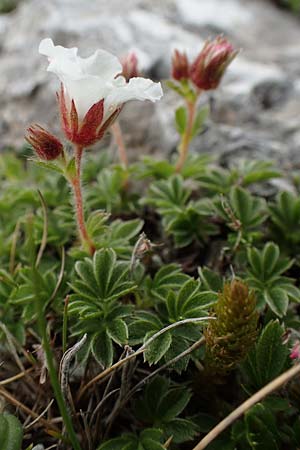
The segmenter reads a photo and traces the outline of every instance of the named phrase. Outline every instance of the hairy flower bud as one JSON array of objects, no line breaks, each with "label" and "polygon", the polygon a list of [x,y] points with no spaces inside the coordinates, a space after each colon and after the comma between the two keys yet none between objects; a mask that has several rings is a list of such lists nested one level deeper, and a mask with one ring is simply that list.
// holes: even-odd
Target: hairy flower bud
[{"label": "hairy flower bud", "polygon": [[206,90],[216,89],[220,82],[225,71],[228,66],[238,53],[229,42],[226,38],[219,36],[212,41],[206,41],[204,47],[191,66],[190,71],[190,78],[192,81],[199,89]]},{"label": "hairy flower bud", "polygon": [[176,49],[173,55],[172,60],[172,78],[178,81],[184,80],[189,78],[189,64],[188,59],[186,53],[182,53],[178,50]]},{"label": "hairy flower bud", "polygon": [[238,280],[234,280],[230,283],[226,283],[223,290],[219,295],[219,299],[213,308],[216,316],[216,320],[211,321],[204,333],[206,341],[205,367],[208,373],[213,374],[224,375],[235,367],[246,355],[256,340],[257,332],[258,314],[256,310],[256,301],[254,293],[248,290],[248,286],[243,282]]},{"label": "hairy flower bud", "polygon": [[122,74],[128,82],[131,78],[132,78],[140,76],[140,72],[138,68],[138,60],[137,56],[135,52],[131,52],[123,58],[121,60],[122,67],[123,69]]},{"label": "hairy flower bud", "polygon": [[25,137],[26,141],[32,146],[39,157],[44,160],[55,160],[61,154],[63,150],[63,146],[61,142],[53,135],[39,125],[33,125],[27,129],[28,134]]}]

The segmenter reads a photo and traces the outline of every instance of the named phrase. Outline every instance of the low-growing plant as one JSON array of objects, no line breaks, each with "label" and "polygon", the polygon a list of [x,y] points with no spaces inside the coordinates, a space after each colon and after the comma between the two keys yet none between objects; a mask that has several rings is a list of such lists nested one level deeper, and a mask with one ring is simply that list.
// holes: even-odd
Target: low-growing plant
[{"label": "low-growing plant", "polygon": [[[238,53],[223,36],[208,42],[192,63],[183,52],[175,51],[169,85],[184,103],[174,114],[179,141],[177,160],[157,160],[145,155],[133,164],[129,164],[121,128],[117,120],[124,103],[132,99],[157,101],[162,95],[161,84],[139,77],[137,55],[129,54],[121,64],[115,56],[100,50],[86,59],[77,57],[77,50],[54,46],[50,38],[42,41],[39,52],[49,57],[48,70],[57,73],[62,83],[58,98],[62,129],[68,144],[37,125],[29,127],[26,138],[30,145],[15,153],[8,149],[0,156],[0,450],[37,450],[56,448],[67,450],[129,450],[274,449],[295,450],[300,444],[298,360],[300,356],[299,285],[299,196],[284,191],[263,196],[263,187],[282,174],[271,161],[242,160],[229,167],[221,167],[208,156],[189,154],[190,142],[201,131],[209,110],[198,106],[199,96],[218,87],[225,69]],[[98,144],[109,129],[118,148],[118,161]],[[85,150],[95,145],[93,152]]]}]

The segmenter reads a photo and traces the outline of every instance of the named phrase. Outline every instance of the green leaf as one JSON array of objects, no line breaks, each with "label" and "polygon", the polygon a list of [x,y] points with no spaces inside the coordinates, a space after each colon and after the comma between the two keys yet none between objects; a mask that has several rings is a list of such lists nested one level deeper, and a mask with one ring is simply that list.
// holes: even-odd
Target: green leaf
[{"label": "green leaf", "polygon": [[266,273],[267,275],[271,275],[273,270],[275,267],[280,255],[279,247],[271,242],[266,244],[263,250],[262,257],[262,264],[265,269],[266,267]]},{"label": "green leaf", "polygon": [[220,292],[223,288],[223,281],[220,275],[206,267],[202,267],[204,268],[198,268],[198,272],[202,283],[204,288],[209,291],[218,292]]},{"label": "green leaf", "polygon": [[250,379],[250,383],[257,389],[261,388],[280,374],[284,368],[288,357],[288,350],[282,341],[283,330],[278,321],[270,321],[264,328],[254,349],[250,351],[244,366],[246,376]]},{"label": "green leaf", "polygon": [[188,279],[187,275],[183,273],[179,265],[175,264],[162,265],[162,266],[156,273],[153,279],[147,281],[148,285],[149,295],[154,296],[164,301],[170,291],[179,287]]},{"label": "green leaf", "polygon": [[19,420],[13,415],[4,413],[5,414],[0,414],[0,446],[1,450],[21,450],[22,443],[23,437],[23,429],[21,424]]},{"label": "green leaf", "polygon": [[121,319],[116,319],[109,323],[108,324],[107,329],[107,333],[112,340],[117,343],[117,344],[122,345],[126,344],[128,340],[128,329],[126,323]]},{"label": "green leaf", "polygon": [[184,135],[183,134],[185,131],[187,123],[187,112],[185,107],[182,106],[178,108],[175,113],[175,120],[176,128],[180,135]]},{"label": "green leaf", "polygon": [[32,158],[29,158],[29,160],[33,162],[38,166],[52,171],[57,173],[62,174],[64,173],[63,169],[56,164],[52,162],[48,161],[43,161]]},{"label": "green leaf", "polygon": [[265,290],[264,297],[266,301],[266,302],[274,313],[279,317],[283,317],[286,314],[288,306],[289,300],[287,292],[283,289],[277,288],[273,288],[266,291]]},{"label": "green leaf", "polygon": [[96,334],[95,335],[92,340],[91,345],[92,352],[96,360],[104,367],[111,367],[113,360],[113,347],[111,338],[104,332]]},{"label": "green leaf", "polygon": [[127,437],[123,436],[125,437],[120,437],[108,440],[109,441],[105,442],[98,447],[97,450],[125,450],[126,448],[126,446],[130,441]]},{"label": "green leaf", "polygon": [[[165,332],[162,334],[154,339],[155,340],[148,345],[147,346],[146,350],[144,353],[144,358],[149,364],[150,365],[155,364],[162,358],[169,348],[172,342],[172,336],[170,332]],[[151,334],[147,334],[145,338],[145,342],[153,335],[153,331]]]},{"label": "green leaf", "polygon": [[66,170],[65,168],[66,175],[68,179],[74,179],[72,178],[76,177],[76,166],[75,157],[71,158],[67,165]]},{"label": "green leaf", "polygon": [[164,425],[164,431],[167,436],[173,436],[173,440],[172,440],[175,444],[179,444],[190,440],[194,438],[198,431],[198,428],[193,421],[187,419],[177,418],[173,419]]},{"label": "green leaf", "polygon": [[245,415],[245,421],[247,432],[247,439],[250,445],[253,450],[279,450],[279,436],[277,432],[277,426],[273,415],[265,406],[261,404],[257,404],[248,411]]},{"label": "green leaf", "polygon": [[172,420],[180,414],[184,410],[191,398],[191,394],[188,389],[184,390],[181,388],[177,389],[173,389],[164,396],[159,403],[159,414],[161,422],[168,422]]}]

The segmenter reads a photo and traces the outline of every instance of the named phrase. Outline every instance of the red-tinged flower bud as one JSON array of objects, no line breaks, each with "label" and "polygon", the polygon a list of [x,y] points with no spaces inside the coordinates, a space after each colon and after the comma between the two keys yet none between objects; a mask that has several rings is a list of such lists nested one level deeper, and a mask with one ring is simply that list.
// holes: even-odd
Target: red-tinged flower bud
[{"label": "red-tinged flower bud", "polygon": [[138,60],[137,55],[133,52],[131,52],[123,58],[121,60],[122,65],[123,69],[122,74],[126,79],[128,81],[132,78],[140,76],[140,72],[138,68]]},{"label": "red-tinged flower bud", "polygon": [[31,144],[34,149],[36,153],[41,159],[50,161],[57,159],[59,155],[63,152],[63,146],[61,142],[53,135],[43,128],[38,125],[33,125],[27,129],[28,134],[25,137],[26,141]]},{"label": "red-tinged flower bud", "polygon": [[182,53],[178,50],[176,49],[173,55],[172,60],[172,78],[178,81],[184,80],[189,78],[189,64],[188,59],[186,53]]},{"label": "red-tinged flower bud", "polygon": [[79,119],[74,100],[72,100],[70,108],[67,107],[63,85],[61,85],[60,93],[57,93],[58,100],[60,109],[61,123],[62,128],[68,140],[73,143],[82,147],[91,146],[102,138],[105,132],[117,117],[121,109],[122,108],[116,108],[108,118],[103,122],[104,114],[104,99],[92,105],[82,120]]},{"label": "red-tinged flower bud", "polygon": [[206,90],[216,89],[218,86],[225,71],[228,66],[238,53],[225,37],[219,36],[212,41],[207,41],[202,50],[191,66],[190,71],[190,78],[199,89]]}]

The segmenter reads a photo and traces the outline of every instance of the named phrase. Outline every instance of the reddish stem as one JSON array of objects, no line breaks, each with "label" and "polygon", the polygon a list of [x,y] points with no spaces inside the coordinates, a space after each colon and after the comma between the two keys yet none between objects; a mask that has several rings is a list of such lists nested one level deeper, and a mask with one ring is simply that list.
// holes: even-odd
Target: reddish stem
[{"label": "reddish stem", "polygon": [[196,110],[196,101],[187,101],[187,110],[188,112],[187,125],[181,140],[179,147],[179,157],[175,169],[177,173],[180,173],[185,162],[188,153],[190,141],[192,140],[192,135],[195,116]]},{"label": "reddish stem", "polygon": [[96,249],[88,234],[85,223],[83,206],[83,202],[81,184],[81,162],[83,150],[83,147],[79,146],[75,146],[75,158],[76,176],[70,180],[73,188],[75,202],[76,216],[79,233],[80,238],[83,246],[87,246],[91,255],[93,255]]},{"label": "reddish stem", "polygon": [[118,148],[119,156],[121,162],[126,169],[128,166],[128,161],[126,149],[123,138],[122,131],[121,129],[118,121],[115,121],[111,127],[112,133]]}]

